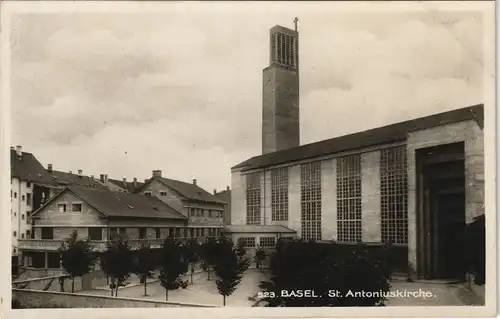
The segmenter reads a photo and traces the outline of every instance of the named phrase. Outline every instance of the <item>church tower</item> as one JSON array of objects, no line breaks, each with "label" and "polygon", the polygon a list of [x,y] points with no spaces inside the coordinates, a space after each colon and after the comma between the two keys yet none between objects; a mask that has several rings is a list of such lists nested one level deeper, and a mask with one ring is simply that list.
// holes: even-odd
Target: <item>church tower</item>
[{"label": "church tower", "polygon": [[298,19],[295,17],[295,30],[279,26],[273,27],[270,31],[270,65],[263,70],[263,109],[262,132],[262,153],[264,154],[295,147],[300,145],[299,106],[299,52],[297,24]]}]

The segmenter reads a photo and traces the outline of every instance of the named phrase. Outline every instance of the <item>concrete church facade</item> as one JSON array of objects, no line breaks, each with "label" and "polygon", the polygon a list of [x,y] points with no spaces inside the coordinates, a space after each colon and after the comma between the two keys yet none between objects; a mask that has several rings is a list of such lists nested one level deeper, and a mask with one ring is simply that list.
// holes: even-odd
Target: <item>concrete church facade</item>
[{"label": "concrete church facade", "polygon": [[[342,244],[351,245],[361,242],[376,246],[389,241],[399,253],[401,269],[410,267],[417,278],[457,278],[463,275],[463,234],[467,223],[484,213],[484,170],[483,105],[476,105],[301,146],[287,147],[287,143],[278,141],[276,151],[266,151],[232,168],[231,225],[240,232],[233,231],[232,236],[250,238],[260,232],[272,233],[277,237],[292,232],[301,239],[334,241]],[[280,83],[274,83],[276,90],[264,90],[264,118],[266,115],[266,95],[280,91]],[[298,90],[298,86],[288,83],[288,90]],[[285,138],[290,141],[299,141],[298,135]],[[299,134],[293,127],[282,131]],[[282,111],[274,117],[287,116]],[[295,104],[287,109],[295,110]],[[292,52],[298,52],[297,45]]]}]

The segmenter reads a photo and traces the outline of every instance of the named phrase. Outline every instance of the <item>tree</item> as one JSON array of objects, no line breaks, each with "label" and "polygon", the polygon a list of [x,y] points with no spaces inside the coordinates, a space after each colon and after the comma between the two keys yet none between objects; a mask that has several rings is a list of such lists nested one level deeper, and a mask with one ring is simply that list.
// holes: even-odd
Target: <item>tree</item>
[{"label": "tree", "polygon": [[134,269],[133,256],[128,242],[119,236],[118,236],[107,242],[107,250],[104,252],[101,260],[104,273],[111,278],[111,282],[110,286],[111,290],[112,297],[114,288],[116,297],[118,294],[118,286],[126,280]]},{"label": "tree", "polygon": [[179,241],[172,238],[166,237],[161,248],[160,265],[160,274],[159,279],[162,286],[165,290],[165,297],[168,302],[168,291],[171,290],[177,289],[185,283],[179,283],[181,275],[184,275],[187,271],[188,262],[184,258],[185,248],[181,245]]},{"label": "tree", "polygon": [[204,270],[207,270],[208,274],[208,276],[207,280],[211,280],[210,275],[210,269],[213,265],[215,261],[215,250],[217,247],[217,240],[211,237],[206,240],[205,240],[201,246],[201,257],[203,260],[204,266]]},{"label": "tree", "polygon": [[135,252],[134,265],[134,273],[138,275],[144,283],[144,296],[148,296],[147,293],[147,279],[153,277],[152,271],[156,268],[156,264],[155,260],[154,255],[149,245],[145,245]]},{"label": "tree", "polygon": [[259,246],[257,250],[256,251],[255,256],[256,264],[257,268],[260,268],[262,272],[263,270],[262,263],[266,258],[267,254],[265,250],[261,247]]},{"label": "tree", "polygon": [[[382,250],[369,250],[365,245],[352,246],[348,247],[332,243],[321,243],[297,241],[287,242],[278,239],[276,251],[271,257],[270,269],[271,277],[269,281],[264,281],[259,285],[262,290],[269,307],[293,306],[297,307],[352,306],[370,306],[383,305],[384,295],[390,288],[389,280],[390,270],[384,260],[386,253],[381,254]],[[316,298],[306,298],[295,294],[282,295],[282,291],[292,292],[300,290],[311,290],[315,292]],[[376,294],[360,296],[352,293],[364,291],[383,292],[382,294]]]},{"label": "tree", "polygon": [[62,268],[67,272],[72,280],[72,292],[74,292],[74,287],[75,277],[81,277],[90,272],[95,262],[95,257],[92,250],[92,247],[88,238],[84,240],[78,240],[78,234],[76,230],[74,230],[65,242],[63,242],[59,250],[61,255]]},{"label": "tree", "polygon": [[189,261],[190,269],[191,285],[193,282],[193,277],[195,264],[199,261],[200,250],[200,246],[197,240],[195,239],[191,239],[185,247],[185,259],[188,263]]},{"label": "tree", "polygon": [[241,282],[243,274],[249,267],[250,263],[249,259],[242,256],[236,245],[235,247],[230,239],[222,239],[217,244],[216,253],[216,257],[214,260],[214,270],[217,277],[216,283],[218,291],[223,297],[223,306],[226,306],[226,298],[233,293],[239,283]]}]

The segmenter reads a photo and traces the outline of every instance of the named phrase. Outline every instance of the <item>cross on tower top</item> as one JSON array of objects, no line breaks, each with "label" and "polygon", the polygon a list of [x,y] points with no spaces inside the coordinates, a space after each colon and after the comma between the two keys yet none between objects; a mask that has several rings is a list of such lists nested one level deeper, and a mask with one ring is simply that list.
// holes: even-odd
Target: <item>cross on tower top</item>
[{"label": "cross on tower top", "polygon": [[297,31],[297,24],[299,20],[296,16],[293,21],[295,26],[295,31]]}]

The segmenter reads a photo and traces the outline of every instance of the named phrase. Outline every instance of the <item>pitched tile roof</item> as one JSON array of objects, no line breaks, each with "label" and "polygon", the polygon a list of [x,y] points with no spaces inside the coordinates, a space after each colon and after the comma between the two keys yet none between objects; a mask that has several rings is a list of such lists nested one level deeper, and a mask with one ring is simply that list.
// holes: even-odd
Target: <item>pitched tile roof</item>
[{"label": "pitched tile roof", "polygon": [[228,225],[223,227],[223,231],[227,233],[296,233],[295,231],[287,227],[279,225]]},{"label": "pitched tile roof", "polygon": [[231,201],[231,190],[223,190],[225,191],[216,192],[215,197],[216,197],[223,201],[227,204],[229,205]]},{"label": "pitched tile roof", "polygon": [[[71,191],[105,215],[109,217],[120,218],[140,218],[167,219],[186,220],[187,218],[176,210],[163,202],[156,197],[137,194],[133,194],[122,192],[115,192],[107,190],[99,190],[83,187],[69,186],[64,191]],[[39,210],[43,209],[43,205]]]},{"label": "pitched tile roof", "polygon": [[18,178],[21,180],[28,181],[41,184],[57,186],[57,185],[49,173],[45,169],[42,164],[38,161],[34,155],[30,153],[22,152],[22,154],[19,158],[16,151],[11,149],[10,153],[11,173],[11,178]]},{"label": "pitched tile roof", "polygon": [[180,181],[166,178],[162,177],[152,177],[149,181],[155,180],[156,179],[178,192],[180,195],[190,200],[192,200],[210,203],[222,204],[226,204],[226,203],[200,187],[194,184]]},{"label": "pitched tile roof", "polygon": [[145,183],[139,182],[137,181],[135,186],[133,181],[131,182],[123,182],[123,179],[122,181],[114,179],[109,179],[109,178],[106,180],[121,188],[128,191],[130,193],[134,193],[138,191],[144,184]]},{"label": "pitched tile roof", "polygon": [[436,114],[429,116],[398,123],[361,132],[334,138],[275,152],[253,157],[233,167],[232,169],[241,169],[245,170],[266,167],[274,165],[317,157],[329,154],[368,147],[406,140],[408,133],[415,131],[468,120],[475,120],[482,128],[484,120],[484,111],[483,104],[477,105]]},{"label": "pitched tile roof", "polygon": [[71,186],[72,185],[81,186],[98,189],[105,190],[109,190],[108,188],[100,183],[96,180],[84,175],[80,176],[76,174],[57,171],[54,170],[50,173],[53,177],[54,181],[61,185]]}]

